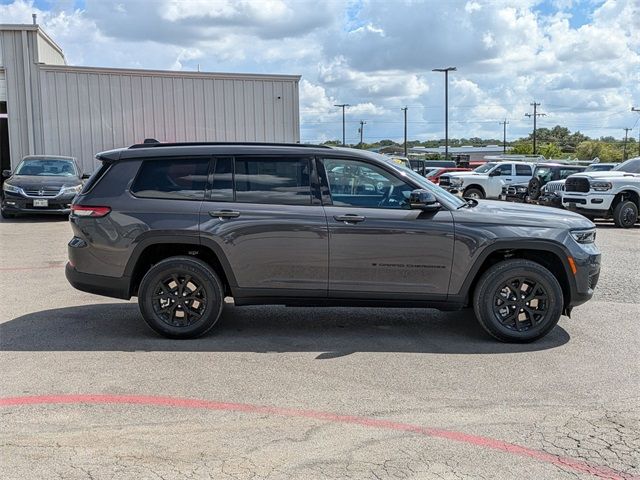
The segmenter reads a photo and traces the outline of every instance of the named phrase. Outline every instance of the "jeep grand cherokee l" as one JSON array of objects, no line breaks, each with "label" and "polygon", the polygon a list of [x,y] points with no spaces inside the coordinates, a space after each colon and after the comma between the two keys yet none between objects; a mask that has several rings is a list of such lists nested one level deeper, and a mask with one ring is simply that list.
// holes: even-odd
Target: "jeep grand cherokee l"
[{"label": "jeep grand cherokee l", "polygon": [[599,276],[600,262],[593,224],[580,215],[537,206],[459,199],[412,171],[371,152],[316,146],[265,144],[144,144],[97,154],[102,164],[73,203],[70,220],[74,235],[68,246],[67,278],[77,289],[123,299],[137,296],[143,318],[157,333],[174,338],[194,337],[206,333],[219,319],[226,295],[232,297],[236,305],[277,304],[307,306],[338,305],[351,306],[428,307],[452,310],[472,306],[482,327],[500,341],[528,342],[541,337],[553,329],[562,314],[590,299]]}]

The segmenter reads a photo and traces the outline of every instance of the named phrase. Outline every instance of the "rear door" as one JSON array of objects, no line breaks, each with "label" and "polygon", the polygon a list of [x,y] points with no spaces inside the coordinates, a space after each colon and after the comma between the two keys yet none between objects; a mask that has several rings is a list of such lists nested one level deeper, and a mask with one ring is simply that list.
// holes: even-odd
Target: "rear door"
[{"label": "rear door", "polygon": [[315,165],[311,156],[257,156],[215,157],[212,162],[210,188],[200,213],[200,220],[202,241],[221,252],[234,276],[238,294],[245,296],[275,295],[282,296],[326,296],[328,277],[328,241],[326,220],[317,189]]},{"label": "rear door", "polygon": [[320,161],[319,168],[323,184],[323,199],[329,227],[329,295],[333,297],[362,298],[374,298],[407,299],[413,297],[419,299],[446,298],[452,263],[454,239],[454,226],[451,212],[443,209],[433,214],[409,209],[407,200],[414,187],[392,171],[361,159],[327,158]]}]

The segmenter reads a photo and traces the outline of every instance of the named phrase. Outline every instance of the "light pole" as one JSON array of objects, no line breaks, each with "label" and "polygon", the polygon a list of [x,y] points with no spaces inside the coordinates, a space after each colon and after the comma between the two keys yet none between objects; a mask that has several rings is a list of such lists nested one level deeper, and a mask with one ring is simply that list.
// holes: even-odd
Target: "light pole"
[{"label": "light pole", "polygon": [[[640,128],[639,126],[638,143],[638,154],[640,157]],[[640,108],[632,107],[631,110],[632,112],[636,112],[640,113]]]},{"label": "light pole", "polygon": [[406,107],[401,108],[404,114],[404,156],[407,157],[407,111],[408,107],[404,106]]},{"label": "light pole", "polygon": [[333,106],[342,108],[342,131],[343,135],[342,144],[343,148],[346,144],[345,139],[346,141],[345,132],[345,107],[351,106],[348,104],[338,104]]},{"label": "light pole", "polygon": [[363,140],[364,126],[366,123],[366,121],[362,120],[360,122],[360,127],[358,131],[359,131],[360,137],[360,142],[359,147],[362,148],[363,144]]},{"label": "light pole", "polygon": [[451,71],[455,71],[458,69],[455,67],[449,67],[445,68],[439,68],[431,70],[437,72],[445,72],[445,160],[449,159],[448,158],[448,73]]}]

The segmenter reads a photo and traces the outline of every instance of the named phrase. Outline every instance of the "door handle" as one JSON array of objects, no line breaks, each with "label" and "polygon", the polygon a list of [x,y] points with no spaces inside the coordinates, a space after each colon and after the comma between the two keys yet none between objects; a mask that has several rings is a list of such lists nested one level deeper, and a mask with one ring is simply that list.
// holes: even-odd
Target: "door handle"
[{"label": "door handle", "polygon": [[227,218],[236,218],[240,216],[240,212],[236,211],[228,210],[221,210],[217,211],[209,211],[209,215],[212,217]]},{"label": "door handle", "polygon": [[512,181],[512,179],[511,178],[507,178],[504,180],[508,181]]},{"label": "door handle", "polygon": [[338,215],[334,216],[334,220],[348,223],[358,223],[363,222],[366,218],[366,217],[353,214],[348,214],[344,215]]}]

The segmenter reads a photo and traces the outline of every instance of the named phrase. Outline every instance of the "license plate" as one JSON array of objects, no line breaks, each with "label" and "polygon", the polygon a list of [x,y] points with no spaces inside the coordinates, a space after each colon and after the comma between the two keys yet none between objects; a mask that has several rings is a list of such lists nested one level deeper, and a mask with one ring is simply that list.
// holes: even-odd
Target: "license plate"
[{"label": "license plate", "polygon": [[499,199],[504,201],[505,199],[506,201],[506,195],[501,194],[499,197]]},{"label": "license plate", "polygon": [[34,199],[33,202],[33,206],[36,207],[48,207],[48,200],[46,199]]},{"label": "license plate", "polygon": [[575,202],[569,202],[569,208],[574,209],[578,206],[577,205]]}]

